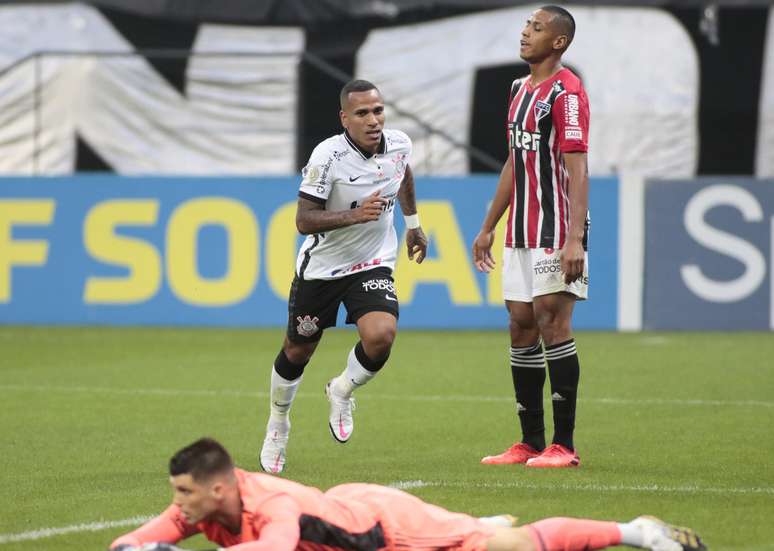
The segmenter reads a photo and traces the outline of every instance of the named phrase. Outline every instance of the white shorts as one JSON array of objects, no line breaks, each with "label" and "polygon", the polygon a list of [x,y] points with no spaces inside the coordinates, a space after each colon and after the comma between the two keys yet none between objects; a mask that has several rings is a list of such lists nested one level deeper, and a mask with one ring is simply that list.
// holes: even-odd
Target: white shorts
[{"label": "white shorts", "polygon": [[581,300],[585,300],[588,295],[588,252],[585,256],[583,277],[568,285],[564,281],[564,275],[561,270],[560,250],[544,249],[511,248],[505,247],[503,255],[503,267],[502,282],[504,299],[508,301],[533,302],[533,297],[561,292],[571,293]]}]

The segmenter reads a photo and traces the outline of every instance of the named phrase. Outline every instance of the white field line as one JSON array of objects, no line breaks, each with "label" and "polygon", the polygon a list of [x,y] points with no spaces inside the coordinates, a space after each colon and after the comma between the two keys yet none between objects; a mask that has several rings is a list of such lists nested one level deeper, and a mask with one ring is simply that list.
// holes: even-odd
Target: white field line
[{"label": "white field line", "polygon": [[50,537],[74,533],[95,532],[118,527],[133,526],[139,526],[153,517],[147,516],[137,516],[130,518],[121,520],[109,521],[99,521],[52,528],[45,528],[13,534],[0,534],[0,545],[15,542],[37,540]]},{"label": "white field line", "polygon": [[[548,484],[539,484],[515,481],[507,482],[480,482],[474,483],[439,481],[407,480],[391,482],[388,486],[403,490],[413,490],[428,487],[446,487],[470,489],[512,489],[582,491],[598,493],[641,493],[730,495],[774,495],[774,487],[711,487],[689,486],[573,484],[558,484],[554,481]],[[62,535],[85,532],[95,532],[112,528],[139,525],[153,517],[147,516],[137,516],[131,518],[113,521],[100,521],[53,528],[45,528],[13,534],[0,534],[0,545],[15,542],[37,540]]]},{"label": "white field line", "polygon": [[[229,390],[127,388],[72,386],[40,385],[0,385],[0,391],[25,391],[44,392],[109,394],[147,396],[176,396],[187,397],[191,396],[206,397],[267,398],[268,392]],[[644,405],[708,406],[727,407],[751,407],[774,408],[774,401],[742,400],[671,399],[659,398],[625,399],[627,398],[578,398],[578,402],[614,405]],[[513,402],[513,397],[509,396],[434,395],[396,395],[372,393],[362,398],[367,400],[376,399],[395,401],[407,401],[430,402],[440,401],[463,402]],[[322,393],[301,392],[297,396],[301,398],[324,398]]]},{"label": "white field line", "polygon": [[539,484],[528,482],[513,481],[505,482],[478,482],[472,483],[445,481],[406,480],[393,482],[388,486],[403,490],[409,490],[430,487],[477,489],[518,489],[537,490],[556,489],[568,491],[579,491],[617,493],[639,493],[704,494],[729,495],[774,495],[774,487],[704,487],[692,485],[679,486],[651,485],[621,485],[577,484],[557,483],[553,481],[549,484]]}]

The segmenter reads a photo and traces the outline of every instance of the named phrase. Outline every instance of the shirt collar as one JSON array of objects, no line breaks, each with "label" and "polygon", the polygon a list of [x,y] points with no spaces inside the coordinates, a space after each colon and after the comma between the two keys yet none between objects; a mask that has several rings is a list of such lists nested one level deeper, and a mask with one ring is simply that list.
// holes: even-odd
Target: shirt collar
[{"label": "shirt collar", "polygon": [[[369,159],[374,156],[374,155],[360,147],[350,136],[346,130],[343,132],[346,142],[361,155],[365,159]],[[382,130],[379,147],[376,154],[386,154],[387,149],[386,139]]]}]

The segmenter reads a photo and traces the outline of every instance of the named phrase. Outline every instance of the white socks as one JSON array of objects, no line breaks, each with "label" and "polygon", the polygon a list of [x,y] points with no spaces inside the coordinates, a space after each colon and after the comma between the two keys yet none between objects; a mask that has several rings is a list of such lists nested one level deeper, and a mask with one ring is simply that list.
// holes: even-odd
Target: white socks
[{"label": "white socks", "polygon": [[633,547],[637,547],[641,548],[644,547],[644,538],[642,529],[630,523],[618,523],[618,527],[621,533],[621,544]]},{"label": "white socks", "polygon": [[350,398],[353,391],[360,386],[364,385],[374,377],[377,372],[370,371],[361,365],[356,356],[355,351],[355,346],[348,355],[347,367],[339,376],[334,379],[333,388],[334,393],[339,397],[346,399]]},{"label": "white socks", "polygon": [[279,375],[274,367],[272,367],[271,378],[270,411],[270,416],[269,423],[286,424],[289,420],[289,413],[303,375],[294,380],[288,380]]}]

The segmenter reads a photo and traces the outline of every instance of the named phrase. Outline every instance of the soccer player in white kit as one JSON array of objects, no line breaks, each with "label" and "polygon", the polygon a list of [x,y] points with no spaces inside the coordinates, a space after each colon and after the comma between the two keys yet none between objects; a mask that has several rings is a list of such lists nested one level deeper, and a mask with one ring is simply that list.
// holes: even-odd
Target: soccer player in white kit
[{"label": "soccer player in white kit", "polygon": [[340,96],[340,117],[344,132],[326,139],[316,147],[302,173],[296,219],[297,231],[307,236],[300,248],[288,303],[288,327],[282,348],[274,362],[271,374],[270,415],[260,456],[261,467],[267,472],[278,473],[284,469],[290,426],[289,413],[306,365],[317,347],[325,328],[335,326],[339,305],[343,303],[347,312],[347,322],[356,324],[360,339],[350,351],[344,371],[326,385],[325,391],[330,403],[329,429],[336,442],[346,443],[353,433],[353,391],[371,380],[387,361],[396,334],[399,311],[392,275],[398,247],[393,221],[395,202],[399,202],[406,221],[406,241],[409,259],[421,263],[427,252],[427,240],[420,226],[416,206],[413,175],[409,163],[412,145],[408,136],[401,131],[384,128],[384,104],[379,90],[369,81],[353,80],[343,87]]}]

